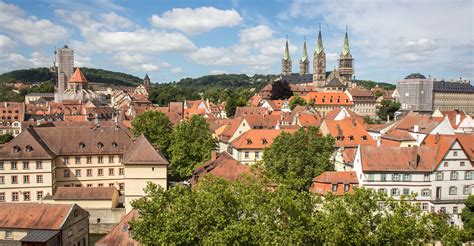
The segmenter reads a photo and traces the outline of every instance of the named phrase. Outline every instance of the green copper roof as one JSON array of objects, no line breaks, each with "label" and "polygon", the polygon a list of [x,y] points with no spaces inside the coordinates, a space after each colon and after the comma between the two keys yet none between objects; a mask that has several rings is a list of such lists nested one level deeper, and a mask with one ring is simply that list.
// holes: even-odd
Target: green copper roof
[{"label": "green copper roof", "polygon": [[345,56],[350,55],[350,51],[348,37],[347,31],[346,29],[344,44],[342,54],[343,55]]},{"label": "green copper roof", "polygon": [[306,37],[305,39],[303,49],[302,57],[301,60],[304,61],[308,60],[307,50],[306,45]]},{"label": "green copper roof", "polygon": [[286,41],[285,51],[284,54],[283,59],[286,60],[290,59],[290,57],[288,45],[288,38]]},{"label": "green copper roof", "polygon": [[319,30],[318,39],[317,51],[315,52],[318,54],[322,54],[320,53],[324,52],[323,42],[322,39],[321,30]]}]

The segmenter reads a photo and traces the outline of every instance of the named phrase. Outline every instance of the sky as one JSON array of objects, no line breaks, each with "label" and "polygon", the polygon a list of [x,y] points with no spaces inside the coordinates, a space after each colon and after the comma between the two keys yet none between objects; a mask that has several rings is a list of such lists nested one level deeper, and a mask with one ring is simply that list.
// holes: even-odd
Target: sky
[{"label": "sky", "polygon": [[209,74],[236,73],[255,74],[279,74],[286,36],[288,37],[294,73],[298,71],[304,39],[306,38],[310,58],[316,49],[317,33],[321,25],[324,46],[327,57],[327,70],[332,70],[337,64],[337,60],[342,49],[345,30],[347,26],[356,79],[367,79],[393,83],[411,73],[416,72],[438,78],[461,78],[474,79],[474,0],[409,0],[405,1],[349,0],[260,0],[205,1],[161,0],[80,0],[34,0],[0,1],[0,73],[25,68],[52,66],[54,59],[54,50],[66,44],[75,51],[75,66],[99,68],[128,73],[141,77],[148,73],[154,83],[176,81],[185,77],[197,77]]}]

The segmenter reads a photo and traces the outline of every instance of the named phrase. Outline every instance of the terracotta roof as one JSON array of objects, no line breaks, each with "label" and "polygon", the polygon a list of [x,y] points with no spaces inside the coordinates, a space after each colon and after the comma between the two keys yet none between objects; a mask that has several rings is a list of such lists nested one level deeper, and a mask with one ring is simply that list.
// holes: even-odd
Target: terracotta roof
[{"label": "terracotta roof", "polygon": [[131,237],[129,229],[130,229],[129,222],[138,216],[138,212],[134,209],[124,216],[116,226],[108,233],[105,236],[95,243],[95,245],[100,246],[136,246],[141,245]]},{"label": "terracotta roof", "polygon": [[67,219],[71,210],[78,205],[70,204],[50,204],[28,203],[0,203],[0,228],[38,229],[60,230],[63,224]]},{"label": "terracotta roof", "polygon": [[87,80],[81,71],[79,67],[74,71],[74,72],[69,81],[69,82],[76,83],[85,83],[89,82]]},{"label": "terracotta roof", "polygon": [[[319,194],[324,195],[329,192],[338,195],[342,195],[347,192],[353,192],[353,185],[358,186],[358,180],[355,171],[342,171],[338,172],[334,171],[326,171],[321,174],[313,179],[312,184],[309,190],[310,192]],[[345,192],[345,185],[349,185],[349,190]],[[337,185],[336,191],[333,190],[333,185]]]},{"label": "terracotta roof", "polygon": [[343,162],[346,163],[353,163],[357,152],[357,148],[344,148],[344,150],[342,150],[342,154]]},{"label": "terracotta roof", "polygon": [[217,177],[220,177],[229,180],[234,180],[240,178],[244,174],[250,173],[250,167],[241,163],[233,158],[231,155],[226,152],[222,152],[215,160],[211,160],[207,162],[203,165],[199,167],[193,172],[192,183],[196,183],[205,175],[209,173]]},{"label": "terracotta roof", "polygon": [[261,128],[271,129],[275,128],[278,123],[279,119],[280,121],[280,116],[278,115],[244,115],[243,117],[249,125],[250,127],[254,129]]},{"label": "terracotta roof", "polygon": [[448,116],[448,118],[453,128],[457,129],[458,125],[456,123],[456,118],[458,114],[459,116],[459,122],[458,124],[463,121],[466,116],[465,112],[461,110],[453,110],[451,111],[441,111],[442,115],[444,116]]},{"label": "terracotta roof", "polygon": [[259,95],[257,94],[253,96],[249,99],[249,102],[250,106],[255,107],[261,106],[260,105],[260,101],[261,103],[262,97]]},{"label": "terracotta roof", "polygon": [[131,146],[124,154],[124,164],[161,164],[168,165],[168,162],[161,152],[154,147],[146,137],[142,134]]},{"label": "terracotta roof", "polygon": [[332,105],[349,106],[353,104],[350,100],[347,94],[346,94],[342,92],[309,92],[308,94],[300,96],[302,98],[306,101],[314,100],[314,104],[317,105]]},{"label": "terracotta roof", "polygon": [[[364,125],[359,122],[353,118],[349,118],[342,120],[324,120],[323,124],[328,130],[330,132],[324,132],[324,134],[329,134],[336,138],[336,146],[351,147],[355,147],[359,145],[371,145],[375,146],[376,144],[375,140],[373,140],[369,133],[365,130]],[[322,130],[326,128],[322,127]]]},{"label": "terracotta roof", "polygon": [[375,101],[375,97],[373,91],[368,90],[364,89],[356,88],[352,88],[347,91],[354,97],[373,97],[374,103]]},{"label": "terracotta roof", "polygon": [[301,113],[300,115],[299,113],[298,120],[299,122],[302,127],[316,126],[320,126],[322,122],[322,118],[318,115],[305,113]]},{"label": "terracotta roof", "polygon": [[113,187],[58,187],[53,197],[53,200],[112,200],[115,194],[116,194],[118,198],[118,190]]},{"label": "terracotta roof", "polygon": [[236,110],[235,117],[238,117],[246,115],[269,115],[269,112],[267,108],[259,107],[237,107]]},{"label": "terracotta roof", "polygon": [[468,156],[470,157],[471,161],[474,161],[474,134],[458,134],[460,135],[456,135],[457,139],[461,145]]},{"label": "terracotta roof", "polygon": [[332,120],[336,120],[337,116],[343,116],[343,119],[352,117],[357,118],[360,120],[362,120],[362,124],[364,121],[364,117],[360,115],[349,109],[345,108],[334,108],[334,109],[330,111],[325,115],[325,119]]},{"label": "terracotta roof", "polygon": [[232,141],[230,144],[233,148],[238,149],[263,149],[271,145],[276,137],[277,137],[283,132],[292,132],[296,131],[292,129],[287,130],[265,129],[253,129],[244,133]]},{"label": "terracotta roof", "polygon": [[436,166],[434,150],[429,147],[387,147],[381,146],[377,147],[371,146],[360,146],[362,170],[366,172],[384,171],[401,172],[432,172]]},{"label": "terracotta roof", "polygon": [[445,135],[440,135],[428,135],[423,141],[422,145],[430,147],[434,150],[436,150],[436,160],[439,164],[456,140],[460,144],[467,156],[472,160],[474,160],[474,134]]},{"label": "terracotta roof", "polygon": [[282,107],[284,102],[286,101],[283,100],[266,100],[266,101],[270,106],[273,110],[281,110]]},{"label": "terracotta roof", "polygon": [[12,140],[4,145],[0,150],[0,160],[15,160],[20,159],[24,160],[33,159],[51,159],[55,156],[53,153],[43,141],[36,133],[32,128],[26,128],[25,130]]},{"label": "terracotta roof", "polygon": [[386,134],[381,136],[381,138],[390,139],[390,140],[399,141],[415,141],[416,139],[411,136],[407,131],[395,129],[391,131]]},{"label": "terracotta roof", "polygon": [[225,142],[227,143],[232,137],[235,133],[239,127],[241,123],[244,119],[242,117],[238,117],[233,119],[226,124],[226,127],[220,136],[220,141]]},{"label": "terracotta roof", "polygon": [[409,114],[398,122],[396,123],[395,128],[397,129],[406,130],[412,132],[415,130],[413,126],[418,125],[419,129],[419,132],[422,133],[426,134],[431,132],[439,123],[443,121],[444,118],[440,117],[434,117],[427,115],[426,115]]}]

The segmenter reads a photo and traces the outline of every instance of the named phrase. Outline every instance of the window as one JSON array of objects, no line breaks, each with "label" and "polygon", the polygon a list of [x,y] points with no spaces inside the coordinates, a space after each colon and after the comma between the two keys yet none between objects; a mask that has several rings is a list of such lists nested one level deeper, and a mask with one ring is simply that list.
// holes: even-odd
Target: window
[{"label": "window", "polygon": [[109,168],[109,176],[114,176],[114,169],[113,168]]},{"label": "window", "polygon": [[391,196],[398,196],[400,193],[399,189],[397,188],[392,188],[391,191]]},{"label": "window", "polygon": [[403,179],[404,177],[404,181],[411,181],[411,174],[404,174]]},{"label": "window", "polygon": [[81,157],[75,157],[75,164],[81,164]]},{"label": "window", "polygon": [[458,178],[458,172],[456,171],[452,171],[450,174],[450,179],[453,180],[457,180]]},{"label": "window", "polygon": [[75,187],[82,187],[82,185],[80,184],[76,184]]},{"label": "window", "polygon": [[8,239],[13,239],[13,235],[12,231],[5,231],[5,238]]},{"label": "window", "polygon": [[349,191],[350,185],[348,184],[344,184],[344,192],[348,192]]},{"label": "window", "polygon": [[23,168],[24,170],[28,170],[29,168],[29,162],[25,161],[23,163]]},{"label": "window", "polygon": [[101,169],[98,169],[98,176],[103,176],[103,169],[99,168]]},{"label": "window", "polygon": [[114,148],[118,147],[118,144],[116,142],[112,142],[112,147]]},{"label": "window", "polygon": [[66,165],[69,164],[69,157],[63,157],[63,161],[65,165],[66,163]]},{"label": "window", "polygon": [[123,159],[123,156],[120,155],[119,158],[119,163],[122,163]]},{"label": "window", "polygon": [[119,168],[119,175],[124,175],[124,168]]},{"label": "window", "polygon": [[76,169],[75,171],[75,175],[76,177],[80,177],[81,175],[81,170],[80,169]]},{"label": "window", "polygon": [[43,199],[43,191],[37,191],[37,199],[38,201]]},{"label": "window", "polygon": [[85,144],[82,142],[79,143],[79,148],[83,149],[84,147],[85,149]]},{"label": "window", "polygon": [[244,154],[245,158],[249,158],[249,152],[245,152]]},{"label": "window", "polygon": [[368,174],[368,180],[370,181],[374,181],[374,174]]},{"label": "window", "polygon": [[465,180],[471,180],[473,177],[473,171],[465,171]]},{"label": "window", "polygon": [[114,156],[112,155],[108,157],[108,162],[110,163],[114,163]]},{"label": "window", "polygon": [[4,192],[0,192],[0,202],[5,202],[5,193]]},{"label": "window", "polygon": [[471,188],[468,184],[468,186],[464,186],[463,189],[463,195],[470,195],[471,193]]},{"label": "window", "polygon": [[403,195],[409,195],[409,188],[404,188],[403,191]]},{"label": "window", "polygon": [[464,167],[465,165],[465,161],[461,161],[460,164],[461,167]]},{"label": "window", "polygon": [[70,177],[70,173],[69,170],[63,170],[63,177],[66,177],[64,178],[69,177]]},{"label": "window", "polygon": [[114,183],[109,183],[109,187],[114,187]]},{"label": "window", "polygon": [[0,170],[4,170],[4,162],[0,162]]},{"label": "window", "polygon": [[458,207],[457,206],[453,206],[453,214],[458,214]]},{"label": "window", "polygon": [[448,167],[448,162],[446,160],[444,163],[444,167]]},{"label": "window", "polygon": [[30,183],[30,180],[29,175],[24,175],[23,178],[23,183]]},{"label": "window", "polygon": [[449,195],[457,195],[457,187],[453,186],[452,185],[449,189]]},{"label": "window", "polygon": [[431,190],[429,189],[422,189],[421,194],[423,196],[430,196],[431,194]]},{"label": "window", "polygon": [[36,169],[39,170],[43,169],[42,161],[36,161]]},{"label": "window", "polygon": [[332,191],[335,192],[336,192],[338,188],[338,184],[332,184]]},{"label": "window", "polygon": [[445,214],[446,212],[446,208],[445,207],[441,207],[440,210],[440,212]]},{"label": "window", "polygon": [[18,192],[12,192],[12,200],[13,202],[18,201],[19,201],[19,196]]},{"label": "window", "polygon": [[17,184],[18,182],[18,177],[16,175],[12,175],[14,176],[11,176],[11,183],[13,184]]},{"label": "window", "polygon": [[260,153],[261,152],[257,151],[255,153],[255,157],[257,160],[260,156]]},{"label": "window", "polygon": [[87,187],[92,187],[92,184],[87,184]]},{"label": "window", "polygon": [[87,159],[87,164],[91,164],[92,162],[92,157],[88,156]]},{"label": "window", "polygon": [[423,211],[427,211],[428,209],[428,203],[422,203],[421,210]]},{"label": "window", "polygon": [[87,176],[89,177],[93,176],[92,173],[92,169],[87,169],[86,173],[87,171]]},{"label": "window", "polygon": [[0,184],[4,184],[5,182],[5,177],[4,176],[0,176]]},{"label": "window", "polygon": [[400,174],[393,174],[392,177],[392,181],[400,181]]},{"label": "window", "polygon": [[384,188],[380,188],[379,187],[378,192],[382,193],[386,193],[386,189]]},{"label": "window", "polygon": [[43,175],[36,175],[36,183],[43,183]]},{"label": "window", "polygon": [[104,157],[100,156],[98,158],[98,163],[101,164],[103,163],[103,158]]},{"label": "window", "polygon": [[453,156],[458,156],[458,155],[457,151],[453,151]]},{"label": "window", "polygon": [[381,181],[386,181],[386,174],[381,174]]},{"label": "window", "polygon": [[98,142],[97,147],[98,148],[100,149],[104,147],[104,144],[102,142]]},{"label": "window", "polygon": [[125,185],[124,183],[119,183],[119,189],[122,193],[124,191]]},{"label": "window", "polygon": [[424,181],[430,181],[430,174],[424,174]]},{"label": "window", "polygon": [[11,162],[11,170],[17,170],[17,162]]},{"label": "window", "polygon": [[103,185],[104,184],[100,183],[99,182],[98,187],[103,187]]},{"label": "window", "polygon": [[444,177],[444,176],[443,172],[440,171],[436,173],[436,180],[438,181],[442,181]]},{"label": "window", "polygon": [[23,192],[23,197],[24,195],[23,200],[26,201],[30,201],[30,192]]}]

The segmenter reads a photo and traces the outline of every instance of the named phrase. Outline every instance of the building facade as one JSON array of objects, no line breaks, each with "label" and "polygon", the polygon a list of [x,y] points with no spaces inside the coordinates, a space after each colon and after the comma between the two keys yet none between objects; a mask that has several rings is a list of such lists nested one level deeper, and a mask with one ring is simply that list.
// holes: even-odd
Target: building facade
[{"label": "building facade", "polygon": [[57,63],[58,83],[58,92],[62,93],[63,92],[68,88],[68,83],[74,71],[74,51],[66,45],[64,47],[57,50],[57,59],[58,65]]},{"label": "building facade", "polygon": [[24,103],[12,102],[0,102],[0,135],[7,134],[14,136],[16,136],[21,133],[22,129],[21,121],[24,121],[25,107]]}]

